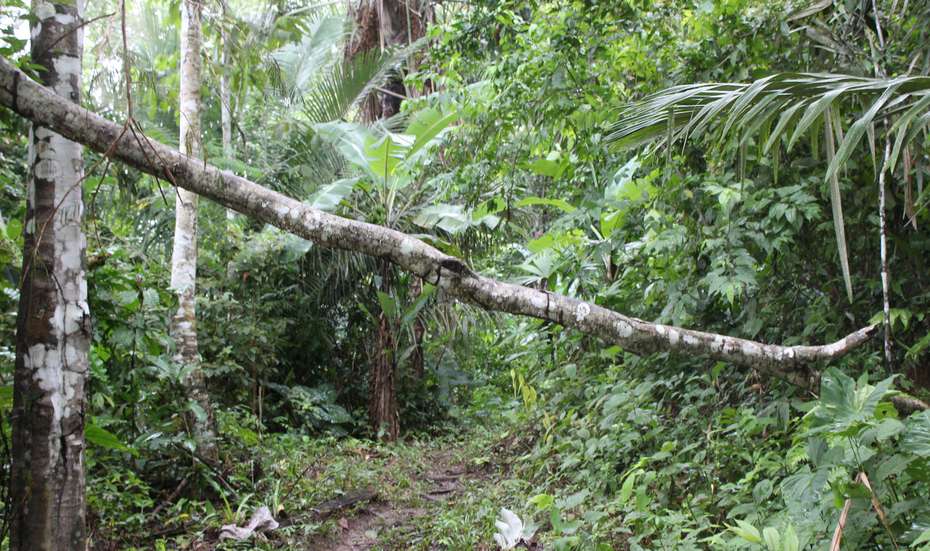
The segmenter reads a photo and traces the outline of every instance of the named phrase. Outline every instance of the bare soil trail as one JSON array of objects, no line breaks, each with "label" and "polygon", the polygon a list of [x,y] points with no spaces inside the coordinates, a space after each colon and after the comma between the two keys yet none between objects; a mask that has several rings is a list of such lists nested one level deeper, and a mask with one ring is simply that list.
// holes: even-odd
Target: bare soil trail
[{"label": "bare soil trail", "polygon": [[[471,480],[487,480],[487,474],[478,470],[470,469],[466,464],[456,462],[451,453],[436,450],[427,457],[424,463],[431,467],[418,477],[421,484],[417,499],[398,502],[383,499],[374,491],[370,498],[351,510],[336,512],[332,515],[336,520],[336,533],[312,540],[310,549],[322,551],[354,551],[407,549],[409,545],[422,545],[418,520],[438,508],[464,490],[464,482]],[[380,535],[390,530],[392,543],[386,545]]]}]

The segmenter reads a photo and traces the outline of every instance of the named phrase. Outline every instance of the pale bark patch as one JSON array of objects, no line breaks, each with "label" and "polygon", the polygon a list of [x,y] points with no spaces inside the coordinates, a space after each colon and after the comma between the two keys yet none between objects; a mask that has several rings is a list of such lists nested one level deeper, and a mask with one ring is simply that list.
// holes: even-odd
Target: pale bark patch
[{"label": "pale bark patch", "polygon": [[[41,21],[55,16],[56,12],[55,6],[51,3],[43,0],[36,0],[33,4],[33,14],[41,23]],[[41,28],[37,23],[36,28],[41,33]]]},{"label": "pale bark patch", "polygon": [[591,312],[591,306],[585,303],[580,303],[577,307],[575,315],[576,322],[581,323],[585,321],[585,320]]}]

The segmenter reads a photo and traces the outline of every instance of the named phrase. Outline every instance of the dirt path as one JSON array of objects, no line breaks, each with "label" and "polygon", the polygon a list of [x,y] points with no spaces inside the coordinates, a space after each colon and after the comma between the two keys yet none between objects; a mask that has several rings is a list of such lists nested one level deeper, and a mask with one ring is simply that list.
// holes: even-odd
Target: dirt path
[{"label": "dirt path", "polygon": [[335,551],[361,551],[379,548],[379,535],[390,529],[395,537],[401,537],[409,541],[418,537],[418,518],[428,515],[432,509],[442,506],[444,502],[462,491],[464,480],[482,477],[481,473],[469,472],[464,464],[456,464],[447,453],[437,452],[426,458],[430,467],[426,473],[420,477],[423,487],[418,500],[408,503],[395,503],[383,500],[378,496],[355,509],[354,513],[345,512],[335,514],[337,533],[325,538],[317,538],[311,542],[311,549]]}]

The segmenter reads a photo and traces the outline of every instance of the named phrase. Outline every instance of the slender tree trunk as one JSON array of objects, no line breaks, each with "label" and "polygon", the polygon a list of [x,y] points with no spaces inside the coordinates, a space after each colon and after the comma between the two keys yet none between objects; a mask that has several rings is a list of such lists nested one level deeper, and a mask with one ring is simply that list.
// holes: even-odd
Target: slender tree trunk
[{"label": "slender tree trunk", "polygon": [[[218,456],[214,418],[199,357],[197,337],[195,302],[197,254],[197,217],[198,195],[179,188],[176,194],[176,220],[172,263],[171,286],[178,298],[179,308],[171,322],[171,333],[176,346],[175,360],[188,368],[184,383],[194,413],[188,416],[198,453],[209,460],[216,460]],[[189,158],[202,158],[200,113],[201,109],[201,50],[202,36],[201,25],[202,5],[200,0],[184,0],[181,4],[181,43],[180,98],[180,147]]]},{"label": "slender tree trunk", "polygon": [[[422,379],[425,373],[423,342],[427,326],[418,312],[413,322],[413,351],[411,355],[411,372],[414,378],[418,380]],[[422,293],[423,285],[422,278],[414,276],[412,279],[410,297],[411,302],[418,300]]]},{"label": "slender tree trunk", "polygon": [[[221,46],[222,50],[221,57],[220,92],[221,110],[221,134],[223,154],[227,160],[235,159],[235,151],[232,134],[232,110],[230,82],[227,70],[230,64],[231,54],[228,32],[225,20],[221,27]],[[225,0],[222,0],[222,15],[227,16],[228,7]],[[232,219],[235,212],[227,208],[227,219]]]},{"label": "slender tree trunk", "polygon": [[[407,44],[424,35],[425,31],[419,12],[409,4],[420,4],[411,0],[359,0],[352,13],[355,23],[355,29],[346,46],[345,57],[349,60],[373,50],[383,51],[387,48]],[[379,318],[378,337],[379,345],[391,344],[391,350],[383,348],[376,354],[377,358],[371,369],[369,391],[369,409],[372,430],[391,440],[395,440],[399,432],[399,417],[396,404],[394,347],[396,343],[391,326],[387,323],[383,314]],[[390,118],[400,112],[402,100],[407,95],[401,74],[391,76],[378,93],[371,96],[362,106],[362,118],[369,122]],[[420,368],[422,372],[422,349],[418,348]],[[382,292],[390,293],[391,286],[383,287]],[[392,430],[382,430],[388,425]],[[422,321],[418,319],[416,323],[422,325]],[[384,361],[390,355],[391,361]],[[385,371],[390,368],[390,375]]]},{"label": "slender tree trunk", "polygon": [[0,104],[29,119],[151,175],[167,179],[179,187],[204,196],[224,206],[323,246],[357,252],[386,260],[440,288],[446,294],[493,311],[544,319],[597,337],[637,355],[665,352],[705,356],[750,368],[811,388],[819,379],[817,372],[809,369],[809,364],[834,360],[861,346],[877,333],[877,325],[866,326],[831,344],[784,346],[644,321],[579,299],[494,280],[474,272],[463,260],[446,254],[419,239],[392,229],[329,214],[238,176],[182,154],[175,149],[150,139],[138,142],[119,125],[72,104],[32,80],[0,56]]},{"label": "slender tree trunk", "polygon": [[[396,371],[396,345],[392,320],[382,311],[378,319],[378,341],[370,374],[369,387],[369,418],[371,427],[374,433],[390,441],[396,440],[399,435],[399,415],[397,406],[395,381]],[[389,262],[383,259],[379,264],[381,280],[380,290],[385,293],[389,293],[393,286],[393,265]]]},{"label": "slender tree trunk", "polygon": [[[85,510],[84,447],[85,389],[88,372],[88,355],[91,332],[84,267],[86,241],[81,225],[83,213],[82,189],[83,167],[82,146],[70,141],[39,124],[34,124],[29,135],[29,174],[24,239],[23,275],[17,325],[17,341],[12,422],[13,451],[11,481],[12,511],[11,550],[83,550],[85,546]],[[76,103],[80,100],[82,55],[82,0],[55,3],[35,0],[32,9],[32,60],[43,67],[38,75],[56,94]]]},{"label": "slender tree trunk", "polygon": [[883,348],[886,367],[889,371],[893,371],[894,367],[893,362],[890,304],[890,281],[889,264],[887,255],[888,225],[886,207],[886,168],[890,152],[891,145],[890,140],[886,138],[883,156],[883,160],[878,177],[879,197],[880,245],[881,276],[883,304]]}]

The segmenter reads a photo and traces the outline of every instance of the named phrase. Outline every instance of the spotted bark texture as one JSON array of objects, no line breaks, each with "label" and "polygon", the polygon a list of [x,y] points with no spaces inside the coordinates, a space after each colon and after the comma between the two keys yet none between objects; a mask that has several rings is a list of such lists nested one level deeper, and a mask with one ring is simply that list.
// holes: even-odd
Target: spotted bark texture
[{"label": "spotted bark texture", "polygon": [[[29,135],[29,172],[24,237],[23,276],[18,316],[12,424],[13,451],[11,481],[12,511],[11,550],[83,550],[85,546],[85,508],[84,449],[85,393],[91,332],[84,264],[86,241],[81,225],[83,210],[81,182],[83,175],[82,147],[36,122]],[[81,2],[59,3],[37,0],[32,4],[31,50],[33,61],[43,67],[38,76],[62,102],[79,102],[82,57]]]},{"label": "spotted bark texture", "polygon": [[663,351],[689,355],[701,355],[756,369],[763,373],[778,376],[808,387],[818,380],[817,372],[808,369],[811,363],[839,358],[874,336],[878,326],[872,325],[858,330],[831,344],[816,346],[782,346],[648,322],[578,299],[498,281],[473,272],[462,260],[446,254],[418,239],[395,230],[326,213],[238,176],[182,154],[158,142],[146,141],[143,149],[130,135],[121,135],[121,126],[64,101],[29,79],[4,59],[0,58],[0,104],[10,107],[20,115],[48,126],[68,137],[103,153],[113,145],[112,157],[149,174],[166,178],[185,188],[248,216],[314,242],[321,246],[353,251],[385,259],[439,287],[447,294],[490,310],[544,319],[593,335],[633,353],[646,354]]},{"label": "spotted bark texture", "polygon": [[[171,322],[170,330],[176,346],[174,361],[184,365],[186,374],[184,384],[193,412],[187,416],[198,454],[214,462],[218,457],[214,416],[207,391],[198,349],[195,302],[196,296],[197,238],[197,219],[198,195],[186,189],[178,189],[175,195],[175,229],[172,258],[171,287],[178,299],[178,309]],[[197,159],[202,157],[201,126],[201,86],[202,64],[201,55],[202,33],[201,27],[202,13],[202,0],[184,0],[180,6],[181,11],[180,126],[180,146],[188,158]]]}]

